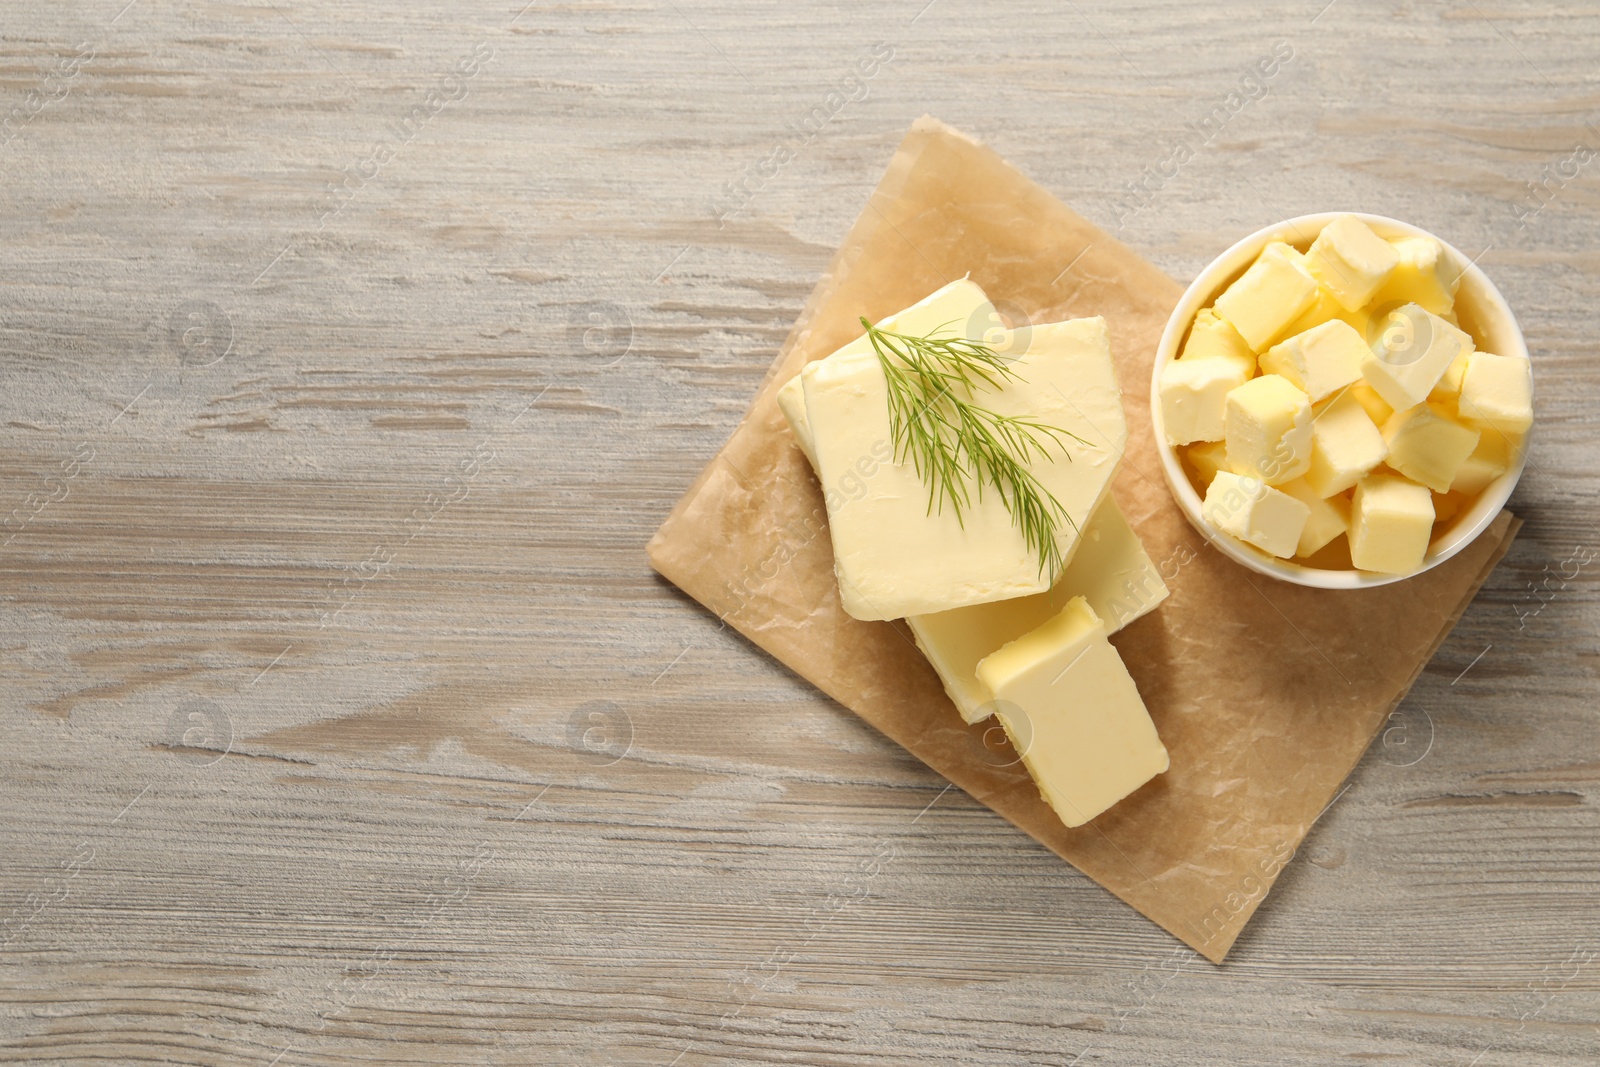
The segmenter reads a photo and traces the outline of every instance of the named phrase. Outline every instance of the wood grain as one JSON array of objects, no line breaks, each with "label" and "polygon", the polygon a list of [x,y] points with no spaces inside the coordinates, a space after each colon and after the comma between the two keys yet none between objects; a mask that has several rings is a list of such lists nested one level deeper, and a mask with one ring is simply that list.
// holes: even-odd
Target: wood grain
[{"label": "wood grain", "polygon": [[[1573,562],[1600,548],[1594,432],[1600,216],[1596,163],[1559,173],[1577,145],[1600,146],[1593,79],[1600,15],[1576,5],[1526,9],[1483,4],[987,5],[568,4],[162,3],[99,0],[9,12],[0,41],[0,519],[0,1062],[238,1064],[490,1063],[1125,1064],[1592,1064],[1600,1053],[1600,749],[1596,567]],[[1348,205],[1412,220],[1476,255],[1516,308],[1535,356],[1540,424],[1514,509],[1526,522],[1516,544],[1221,969],[1211,967],[780,668],[649,572],[642,544],[739,418],[819,273],[911,119],[926,111],[973,133],[1181,280],[1237,237],[1279,217]],[[1127,191],[1280,40],[1295,58],[1131,214]],[[881,40],[894,59],[857,88],[845,79]],[[835,90],[848,98],[808,137],[798,133]],[[760,170],[780,142],[799,148],[773,175]],[[740,178],[752,195],[721,223]]]}]

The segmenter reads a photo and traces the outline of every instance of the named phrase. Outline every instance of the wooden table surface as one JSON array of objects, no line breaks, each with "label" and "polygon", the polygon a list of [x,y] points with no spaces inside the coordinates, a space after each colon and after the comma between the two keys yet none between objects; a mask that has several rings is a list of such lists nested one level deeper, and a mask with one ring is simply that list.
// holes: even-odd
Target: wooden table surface
[{"label": "wooden table surface", "polygon": [[[8,6],[0,39],[0,494],[0,1062],[39,1064],[1332,1064],[1592,1064],[1600,1059],[1600,778],[1596,308],[1600,300],[1600,13],[1590,6],[1348,0],[1228,5],[1073,3],[614,3],[88,0]],[[1202,960],[749,645],[649,571],[643,543],[737,422],[810,290],[910,122],[925,111],[972,133],[1180,280],[1251,229],[1302,212],[1347,206],[1413,220],[1476,256],[1519,312],[1535,361],[1540,420],[1529,469],[1513,500],[1523,533],[1220,969]],[[1275,48],[1291,54],[1269,78],[1251,72]]]}]

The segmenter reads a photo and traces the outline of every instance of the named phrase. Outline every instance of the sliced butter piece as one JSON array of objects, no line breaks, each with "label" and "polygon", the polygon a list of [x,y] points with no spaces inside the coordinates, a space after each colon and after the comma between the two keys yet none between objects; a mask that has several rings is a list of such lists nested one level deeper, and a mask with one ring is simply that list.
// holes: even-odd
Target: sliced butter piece
[{"label": "sliced butter piece", "polygon": [[803,386],[800,376],[796,375],[781,386],[777,394],[778,405],[789,425],[798,446],[814,470],[817,465],[812,435],[805,407]]},{"label": "sliced butter piece", "polygon": [[1433,498],[1428,488],[1396,475],[1377,473],[1362,480],[1357,486],[1353,503],[1349,540],[1352,562],[1359,569],[1392,574],[1410,574],[1422,565],[1429,543],[1435,518]]},{"label": "sliced butter piece", "polygon": [[1255,352],[1262,352],[1296,319],[1313,304],[1317,291],[1317,282],[1303,265],[1303,256],[1285,242],[1273,242],[1268,244],[1257,259],[1214,303],[1215,311],[1233,326]]},{"label": "sliced butter piece", "polygon": [[976,668],[980,679],[997,695],[996,713],[1044,798],[1069,827],[1085,824],[1169,768],[1169,759],[1131,676],[1107,638],[1105,626],[1081,596],[1041,626],[986,657]]},{"label": "sliced butter piece", "polygon": [[1473,352],[1468,358],[1461,383],[1458,404],[1461,415],[1507,435],[1520,435],[1529,429],[1533,418],[1532,401],[1531,361],[1520,356],[1500,356],[1485,352]]},{"label": "sliced butter piece", "polygon": [[1361,362],[1371,352],[1364,338],[1347,322],[1335,319],[1280,341],[1259,358],[1262,373],[1280,375],[1307,394],[1314,403],[1361,379]]},{"label": "sliced butter piece", "polygon": [[1327,224],[1308,250],[1305,263],[1310,274],[1329,290],[1344,309],[1353,312],[1363,308],[1382,285],[1390,279],[1400,262],[1398,251],[1355,216],[1344,215]]},{"label": "sliced butter piece", "polygon": [[1152,610],[1169,594],[1158,571],[1113,498],[1109,494],[1086,525],[1076,554],[1053,588],[1046,593],[906,618],[918,645],[940,676],[945,689],[966,722],[978,722],[993,712],[994,695],[977,676],[977,664],[986,656],[1057,615],[1074,597],[1083,597],[1111,634]]},{"label": "sliced butter piece", "polygon": [[1433,238],[1420,236],[1395,239],[1390,242],[1398,255],[1399,262],[1389,278],[1372,297],[1371,304],[1375,310],[1383,310],[1407,303],[1416,303],[1433,314],[1444,316],[1451,314],[1461,274],[1451,266],[1441,244]]},{"label": "sliced butter piece", "polygon": [[1218,530],[1275,556],[1285,558],[1295,555],[1311,512],[1306,504],[1279,490],[1266,485],[1257,477],[1219,472],[1209,486],[1202,505],[1202,517]]},{"label": "sliced butter piece", "polygon": [[1511,446],[1505,437],[1497,433],[1491,432],[1481,434],[1477,445],[1470,456],[1458,467],[1450,487],[1451,493],[1474,494],[1481,492],[1492,482],[1506,472],[1510,465]]},{"label": "sliced butter piece", "polygon": [[1224,358],[1237,362],[1244,370],[1247,379],[1256,373],[1256,356],[1234,327],[1209,307],[1197,313],[1181,353],[1180,359]]},{"label": "sliced butter piece", "polygon": [[1458,357],[1473,350],[1472,338],[1457,327],[1417,304],[1408,304],[1390,312],[1373,350],[1364,357],[1361,368],[1364,379],[1395,411],[1402,411],[1424,401]]},{"label": "sliced butter piece", "polygon": [[1312,426],[1312,445],[1311,460],[1305,480],[1320,497],[1330,497],[1356,485],[1358,481],[1387,457],[1388,449],[1381,432],[1358,397],[1349,390],[1329,401],[1315,414]]},{"label": "sliced butter piece", "polygon": [[[802,373],[806,410],[814,440],[819,475],[825,489],[868,462],[872,471],[857,499],[826,493],[830,531],[843,606],[855,619],[886,620],[1044,592],[1053,583],[992,487],[980,498],[975,489],[960,519],[949,506],[929,512],[929,490],[909,459],[874,462],[892,442],[886,381],[874,353],[841,353],[809,364]],[[1000,414],[1025,417],[1065,430],[1088,442],[1066,441],[1067,456],[1053,448],[1048,459],[1033,458],[1029,470],[1081,529],[1101,501],[1123,453],[1127,434],[1104,321],[1098,317],[1029,327],[1001,338],[1000,347],[1020,351],[1010,366],[1016,377],[996,389],[982,389],[982,405]],[[1063,523],[1055,535],[1063,560],[1070,562],[1079,540],[1079,528]]]},{"label": "sliced butter piece", "polygon": [[1219,441],[1193,445],[1187,452],[1186,456],[1204,486],[1208,486],[1219,471],[1228,470],[1225,442]]},{"label": "sliced butter piece", "polygon": [[1250,379],[1251,372],[1237,360],[1221,357],[1170,360],[1161,370],[1159,389],[1165,434],[1170,444],[1178,445],[1201,441],[1218,441],[1224,438],[1224,418],[1227,395]]},{"label": "sliced butter piece", "polygon": [[1472,454],[1479,440],[1480,432],[1455,422],[1433,405],[1422,404],[1405,411],[1393,414],[1383,427],[1383,437],[1388,449],[1387,464],[1407,477],[1439,493],[1448,492],[1462,463]]},{"label": "sliced butter piece", "polygon": [[1226,396],[1225,437],[1229,469],[1258,477],[1268,485],[1275,485],[1305,475],[1311,460],[1312,410],[1309,398],[1304,392],[1279,375],[1267,374],[1246,382]]}]

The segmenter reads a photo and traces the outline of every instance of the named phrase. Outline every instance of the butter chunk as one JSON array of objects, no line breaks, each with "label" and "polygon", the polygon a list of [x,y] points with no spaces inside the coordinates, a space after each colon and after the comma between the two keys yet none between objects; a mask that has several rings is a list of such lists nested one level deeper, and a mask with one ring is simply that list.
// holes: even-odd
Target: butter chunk
[{"label": "butter chunk", "polygon": [[1321,497],[1330,497],[1352,487],[1388,456],[1388,448],[1380,431],[1356,396],[1347,392],[1330,401],[1315,415],[1312,425],[1312,458],[1304,481]]},{"label": "butter chunk", "polygon": [[1353,566],[1363,570],[1395,574],[1410,574],[1422,566],[1430,540],[1435,517],[1433,498],[1428,488],[1395,475],[1379,473],[1370,476],[1357,485],[1353,503],[1349,541]]},{"label": "butter chunk", "polygon": [[[1053,582],[992,487],[980,497],[975,491],[959,519],[949,505],[929,511],[929,489],[907,456],[903,462],[892,457],[887,384],[876,356],[869,351],[836,354],[808,365],[802,373],[805,406],[814,441],[819,477],[825,490],[858,476],[864,487],[858,494],[825,493],[842,605],[855,619],[886,620],[1044,592]],[[1029,462],[1030,473],[1057,499],[1077,525],[1062,523],[1055,540],[1065,562],[1078,547],[1079,531],[1102,500],[1125,448],[1127,434],[1104,319],[1088,318],[1004,332],[995,347],[1018,353],[1010,366],[1017,377],[980,392],[982,405],[999,414],[1032,419],[1082,437]]]},{"label": "butter chunk", "polygon": [[1209,357],[1205,358],[1186,358],[1168,362],[1162,369],[1159,388],[1165,432],[1169,442],[1174,445],[1221,440],[1224,435],[1224,416],[1227,395],[1250,379],[1251,372],[1239,362],[1230,358]]},{"label": "butter chunk", "polygon": [[996,714],[1047,803],[1069,827],[1085,824],[1168,768],[1169,758],[1135,684],[1114,647],[1108,642],[1105,626],[1081,596],[1041,626],[986,657],[977,667],[978,676],[997,696]]},{"label": "butter chunk", "polygon": [[1392,415],[1383,427],[1383,437],[1389,452],[1387,464],[1407,477],[1441,494],[1448,491],[1461,465],[1475,450],[1480,436],[1478,431],[1457,423],[1435,407],[1424,404]]},{"label": "butter chunk", "polygon": [[1520,356],[1500,356],[1485,352],[1473,352],[1468,358],[1467,366],[1461,382],[1459,408],[1461,415],[1506,434],[1518,435],[1526,432],[1533,423],[1531,361]]},{"label": "butter chunk", "polygon": [[1198,312],[1183,347],[1180,358],[1186,360],[1209,358],[1223,358],[1237,362],[1245,371],[1246,379],[1256,373],[1256,355],[1231,324],[1219,316],[1214,309],[1206,308]]},{"label": "butter chunk", "polygon": [[977,664],[986,656],[1041,625],[1060,612],[1074,597],[1083,597],[1111,634],[1152,610],[1169,594],[1158,570],[1112,497],[1108,495],[1086,526],[1077,552],[1054,586],[1046,593],[906,618],[918,645],[939,675],[946,691],[966,722],[978,722],[993,712],[994,693],[977,677]]},{"label": "butter chunk", "polygon": [[1353,311],[1345,310],[1326,287],[1319,284],[1317,294],[1310,307],[1284,329],[1283,336],[1292,336],[1336,319],[1343,321],[1354,328],[1366,344],[1371,327],[1371,318],[1366,308],[1359,308]]},{"label": "butter chunk", "polygon": [[1317,282],[1303,265],[1303,255],[1282,241],[1268,244],[1257,259],[1214,303],[1216,312],[1236,329],[1254,352],[1262,352],[1283,332],[1284,328],[1307,310],[1316,298]]},{"label": "butter chunk", "polygon": [[1199,443],[1191,447],[1186,454],[1187,458],[1204,485],[1209,485],[1218,472],[1229,469],[1227,462],[1225,441]]},{"label": "butter chunk", "polygon": [[1310,274],[1329,290],[1344,309],[1352,312],[1361,309],[1393,274],[1400,262],[1398,251],[1355,216],[1344,215],[1327,224],[1310,247],[1306,256],[1306,267]]},{"label": "butter chunk", "polygon": [[1455,359],[1474,350],[1471,338],[1459,328],[1416,304],[1408,304],[1390,313],[1375,347],[1363,359],[1361,368],[1364,379],[1396,411],[1402,411],[1422,402],[1437,385]]},{"label": "butter chunk", "polygon": [[1286,558],[1295,555],[1310,515],[1310,509],[1305,503],[1279,490],[1266,485],[1256,477],[1219,472],[1208,488],[1202,507],[1202,516],[1218,530],[1256,547],[1274,556]]},{"label": "butter chunk", "polygon": [[1311,457],[1312,411],[1308,396],[1283,377],[1269,374],[1250,380],[1227,395],[1225,417],[1225,437],[1229,467],[1235,471],[1249,472],[1272,486],[1304,475],[1309,468]]},{"label": "butter chunk", "polygon": [[1476,447],[1457,469],[1450,487],[1451,493],[1477,494],[1509,469],[1512,448],[1506,438],[1496,432],[1481,433]]},{"label": "butter chunk", "polygon": [[1400,260],[1389,278],[1373,296],[1371,303],[1377,309],[1414,302],[1433,314],[1444,316],[1451,313],[1461,274],[1451,266],[1442,245],[1433,238],[1420,236],[1395,239],[1391,242]]},{"label": "butter chunk", "polygon": [[1334,319],[1278,343],[1260,357],[1259,365],[1262,373],[1280,375],[1307,394],[1312,402],[1319,401],[1361,378],[1361,363],[1370,353],[1367,343],[1354,327],[1341,320]]},{"label": "butter chunk", "polygon": [[1338,537],[1347,533],[1350,519],[1350,503],[1342,496],[1324,497],[1310,486],[1305,479],[1297,479],[1280,486],[1280,491],[1307,505],[1309,515],[1297,543],[1295,555],[1302,558],[1311,556]]}]

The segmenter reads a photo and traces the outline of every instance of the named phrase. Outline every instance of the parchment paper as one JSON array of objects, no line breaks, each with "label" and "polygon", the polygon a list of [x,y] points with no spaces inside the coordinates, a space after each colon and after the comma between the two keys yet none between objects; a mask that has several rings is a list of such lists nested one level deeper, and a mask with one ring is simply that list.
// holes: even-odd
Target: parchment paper
[{"label": "parchment paper", "polygon": [[[658,572],[930,766],[1215,963],[1220,963],[1294,851],[1508,546],[1519,522],[1503,511],[1483,535],[1448,563],[1404,582],[1360,591],[1317,591],[1257,576],[1225,558],[1188,525],[1162,481],[1151,432],[1148,397],[1154,350],[1182,287],[975,142],[926,116],[914,124],[803,312],[741,425],[671,513],[648,547]],[[1166,603],[1113,638],[1171,755],[1171,770],[1089,824],[1069,831],[1054,815],[1014,756],[985,747],[983,726],[965,727],[902,623],[859,622],[839,606],[821,490],[783,421],[774,391],[807,361],[827,355],[859,332],[858,316],[881,319],[968,271],[1008,316],[1040,322],[1097,314],[1107,318],[1129,425],[1129,447],[1113,491],[1172,592]]]}]

